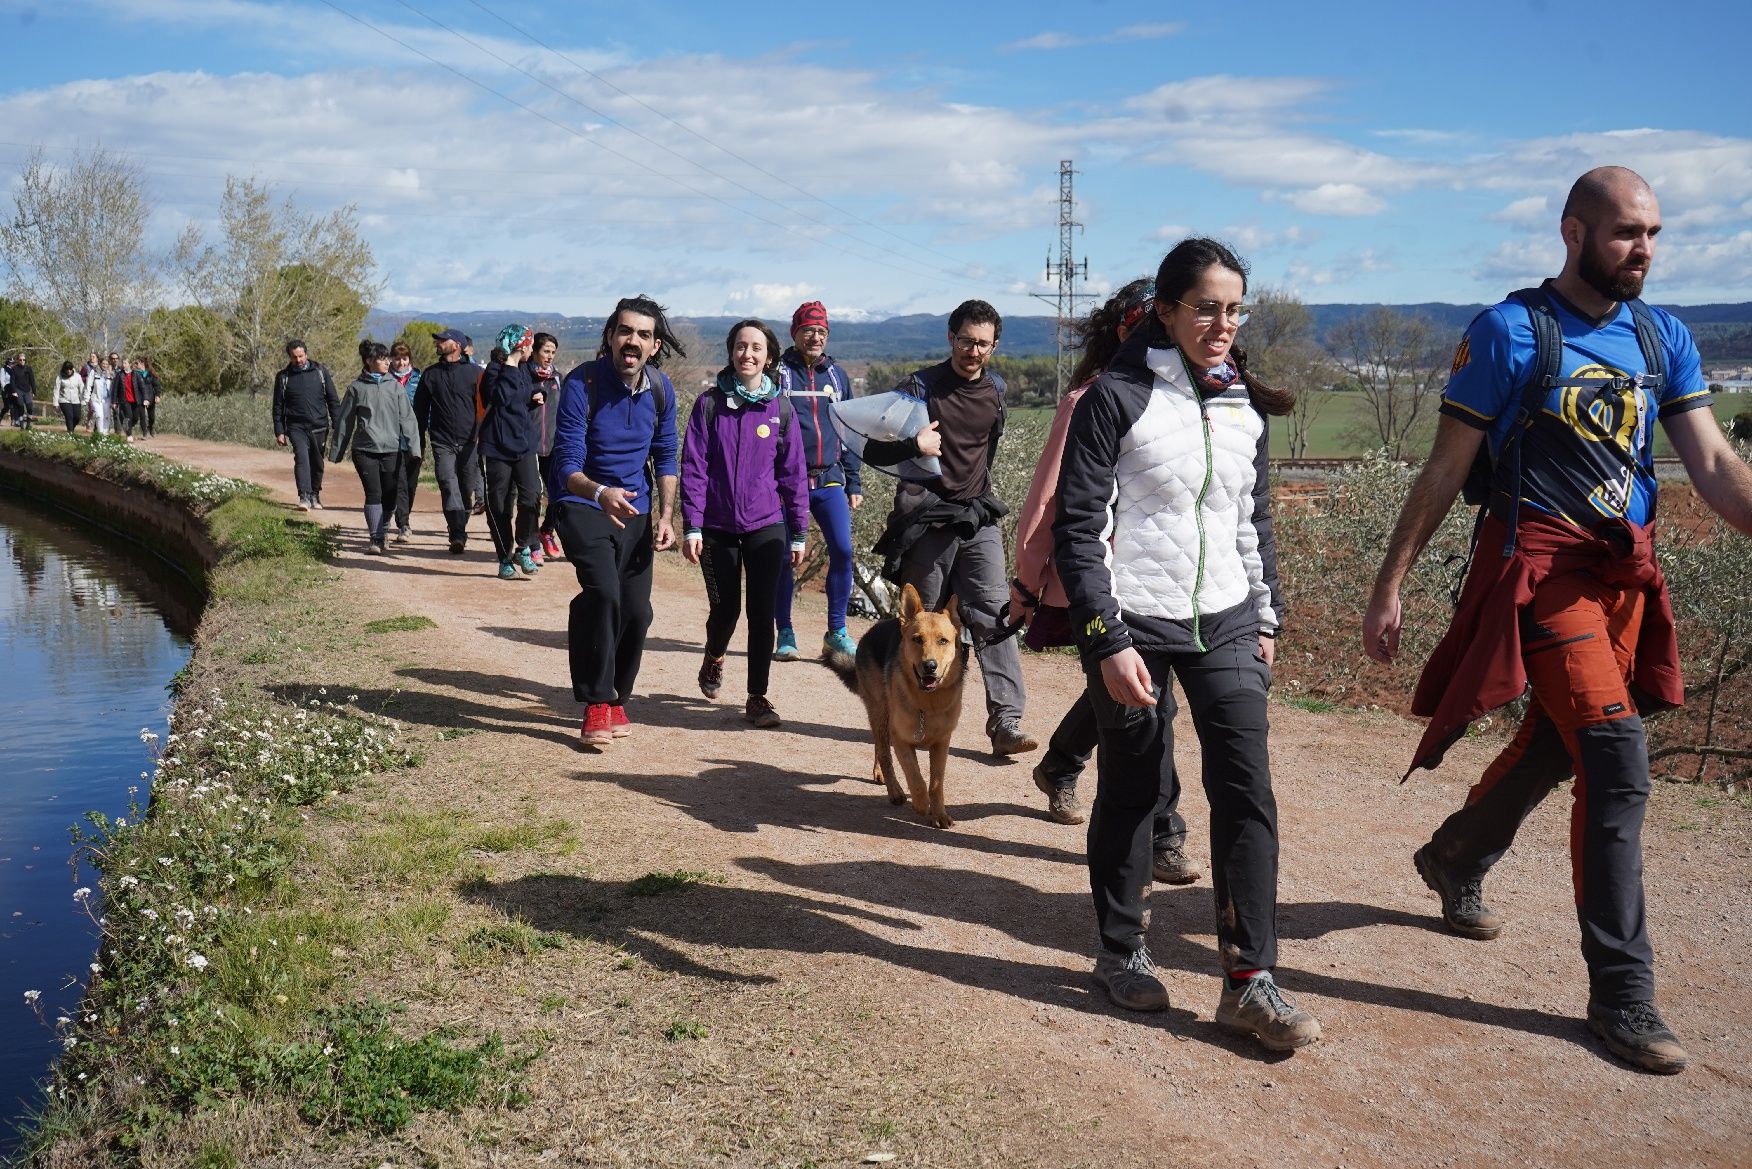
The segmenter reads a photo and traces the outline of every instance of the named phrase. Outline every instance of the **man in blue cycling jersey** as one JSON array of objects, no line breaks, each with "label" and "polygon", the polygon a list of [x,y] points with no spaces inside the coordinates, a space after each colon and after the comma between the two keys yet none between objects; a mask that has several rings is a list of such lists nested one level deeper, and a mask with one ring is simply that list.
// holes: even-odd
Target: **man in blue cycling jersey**
[{"label": "man in blue cycling jersey", "polygon": [[1531,689],[1531,704],[1515,738],[1413,860],[1422,878],[1438,894],[1449,930],[1476,939],[1496,938],[1504,922],[1482,899],[1482,882],[1533,807],[1573,775],[1571,853],[1581,944],[1589,971],[1588,1023],[1614,1054],[1649,1071],[1672,1073],[1684,1069],[1688,1055],[1654,1007],[1653,953],[1645,921],[1640,833],[1651,780],[1642,715],[1683,702],[1671,608],[1652,544],[1656,496],[1651,447],[1657,418],[1703,499],[1740,531],[1752,534],[1752,476],[1714,421],[1694,341],[1680,321],[1639,301],[1661,227],[1659,204],[1643,178],[1621,167],[1601,167],[1581,176],[1570,192],[1560,223],[1567,256],[1560,275],[1480,313],[1456,351],[1435,444],[1399,516],[1364,622],[1364,649],[1375,660],[1390,661],[1398,646],[1401,583],[1488,443],[1491,498],[1455,618],[1420,680],[1413,712],[1433,717],[1412,765],[1433,767],[1471,720]]}]

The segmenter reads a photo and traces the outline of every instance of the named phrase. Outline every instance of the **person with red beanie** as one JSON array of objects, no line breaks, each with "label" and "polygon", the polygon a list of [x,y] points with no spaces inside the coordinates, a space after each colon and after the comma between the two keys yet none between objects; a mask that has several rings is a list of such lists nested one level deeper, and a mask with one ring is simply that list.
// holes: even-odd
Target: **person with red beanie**
[{"label": "person with red beanie", "polygon": [[[846,629],[847,608],[852,585],[852,544],[851,511],[863,503],[858,456],[843,445],[830,411],[831,402],[852,397],[849,377],[826,351],[829,328],[827,308],[820,300],[801,303],[793,314],[790,333],[793,344],[782,354],[778,369],[782,392],[791,398],[806,460],[809,485],[809,510],[826,543],[828,555],[827,592],[828,616],[821,657],[840,659],[849,667],[857,648]],[[775,607],[777,631],[773,660],[792,661],[801,658],[791,617],[795,574],[787,562],[779,577]]]}]

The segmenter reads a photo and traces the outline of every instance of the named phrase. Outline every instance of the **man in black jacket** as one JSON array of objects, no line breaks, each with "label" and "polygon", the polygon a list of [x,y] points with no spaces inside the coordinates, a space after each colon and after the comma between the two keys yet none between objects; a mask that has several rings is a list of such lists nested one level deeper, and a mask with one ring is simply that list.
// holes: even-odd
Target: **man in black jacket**
[{"label": "man in black jacket", "polygon": [[423,371],[415,393],[414,410],[419,427],[429,435],[434,473],[441,492],[441,505],[446,518],[451,553],[460,554],[465,550],[470,509],[469,491],[477,450],[477,388],[482,370],[463,356],[470,339],[455,329],[448,329],[433,335],[440,360]]},{"label": "man in black jacket", "polygon": [[338,415],[339,400],[332,377],[325,367],[309,359],[302,340],[292,339],[284,347],[290,363],[275,378],[272,402],[273,422],[277,445],[292,445],[296,483],[301,508],[321,510],[320,493],[324,467],[324,453],[329,431]]},{"label": "man in black jacket", "polygon": [[14,425],[27,428],[33,424],[33,401],[36,389],[33,370],[25,353],[21,350],[17,355],[10,369],[10,380],[7,392],[13,412]]}]

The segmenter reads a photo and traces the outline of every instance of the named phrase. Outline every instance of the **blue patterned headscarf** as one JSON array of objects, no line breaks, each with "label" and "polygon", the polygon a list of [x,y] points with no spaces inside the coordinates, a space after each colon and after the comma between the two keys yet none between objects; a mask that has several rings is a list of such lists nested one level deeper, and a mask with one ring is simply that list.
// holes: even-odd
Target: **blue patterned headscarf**
[{"label": "blue patterned headscarf", "polygon": [[514,323],[506,325],[500,332],[497,339],[497,347],[509,353],[521,345],[527,340],[533,341],[533,333],[529,328],[521,324]]}]

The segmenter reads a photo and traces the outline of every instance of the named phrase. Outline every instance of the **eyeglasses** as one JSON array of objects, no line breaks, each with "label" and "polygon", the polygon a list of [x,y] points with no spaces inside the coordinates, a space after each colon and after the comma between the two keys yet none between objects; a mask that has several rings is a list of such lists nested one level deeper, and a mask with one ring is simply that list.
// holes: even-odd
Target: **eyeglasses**
[{"label": "eyeglasses", "polygon": [[992,351],[997,345],[997,340],[983,340],[961,335],[952,336],[952,342],[955,348],[964,351],[974,353],[983,353]]},{"label": "eyeglasses", "polygon": [[1238,304],[1223,306],[1211,301],[1204,301],[1194,305],[1177,299],[1175,303],[1192,311],[1195,323],[1202,326],[1207,326],[1215,322],[1219,314],[1229,320],[1238,328],[1246,323],[1252,311],[1252,306],[1247,304]]}]

